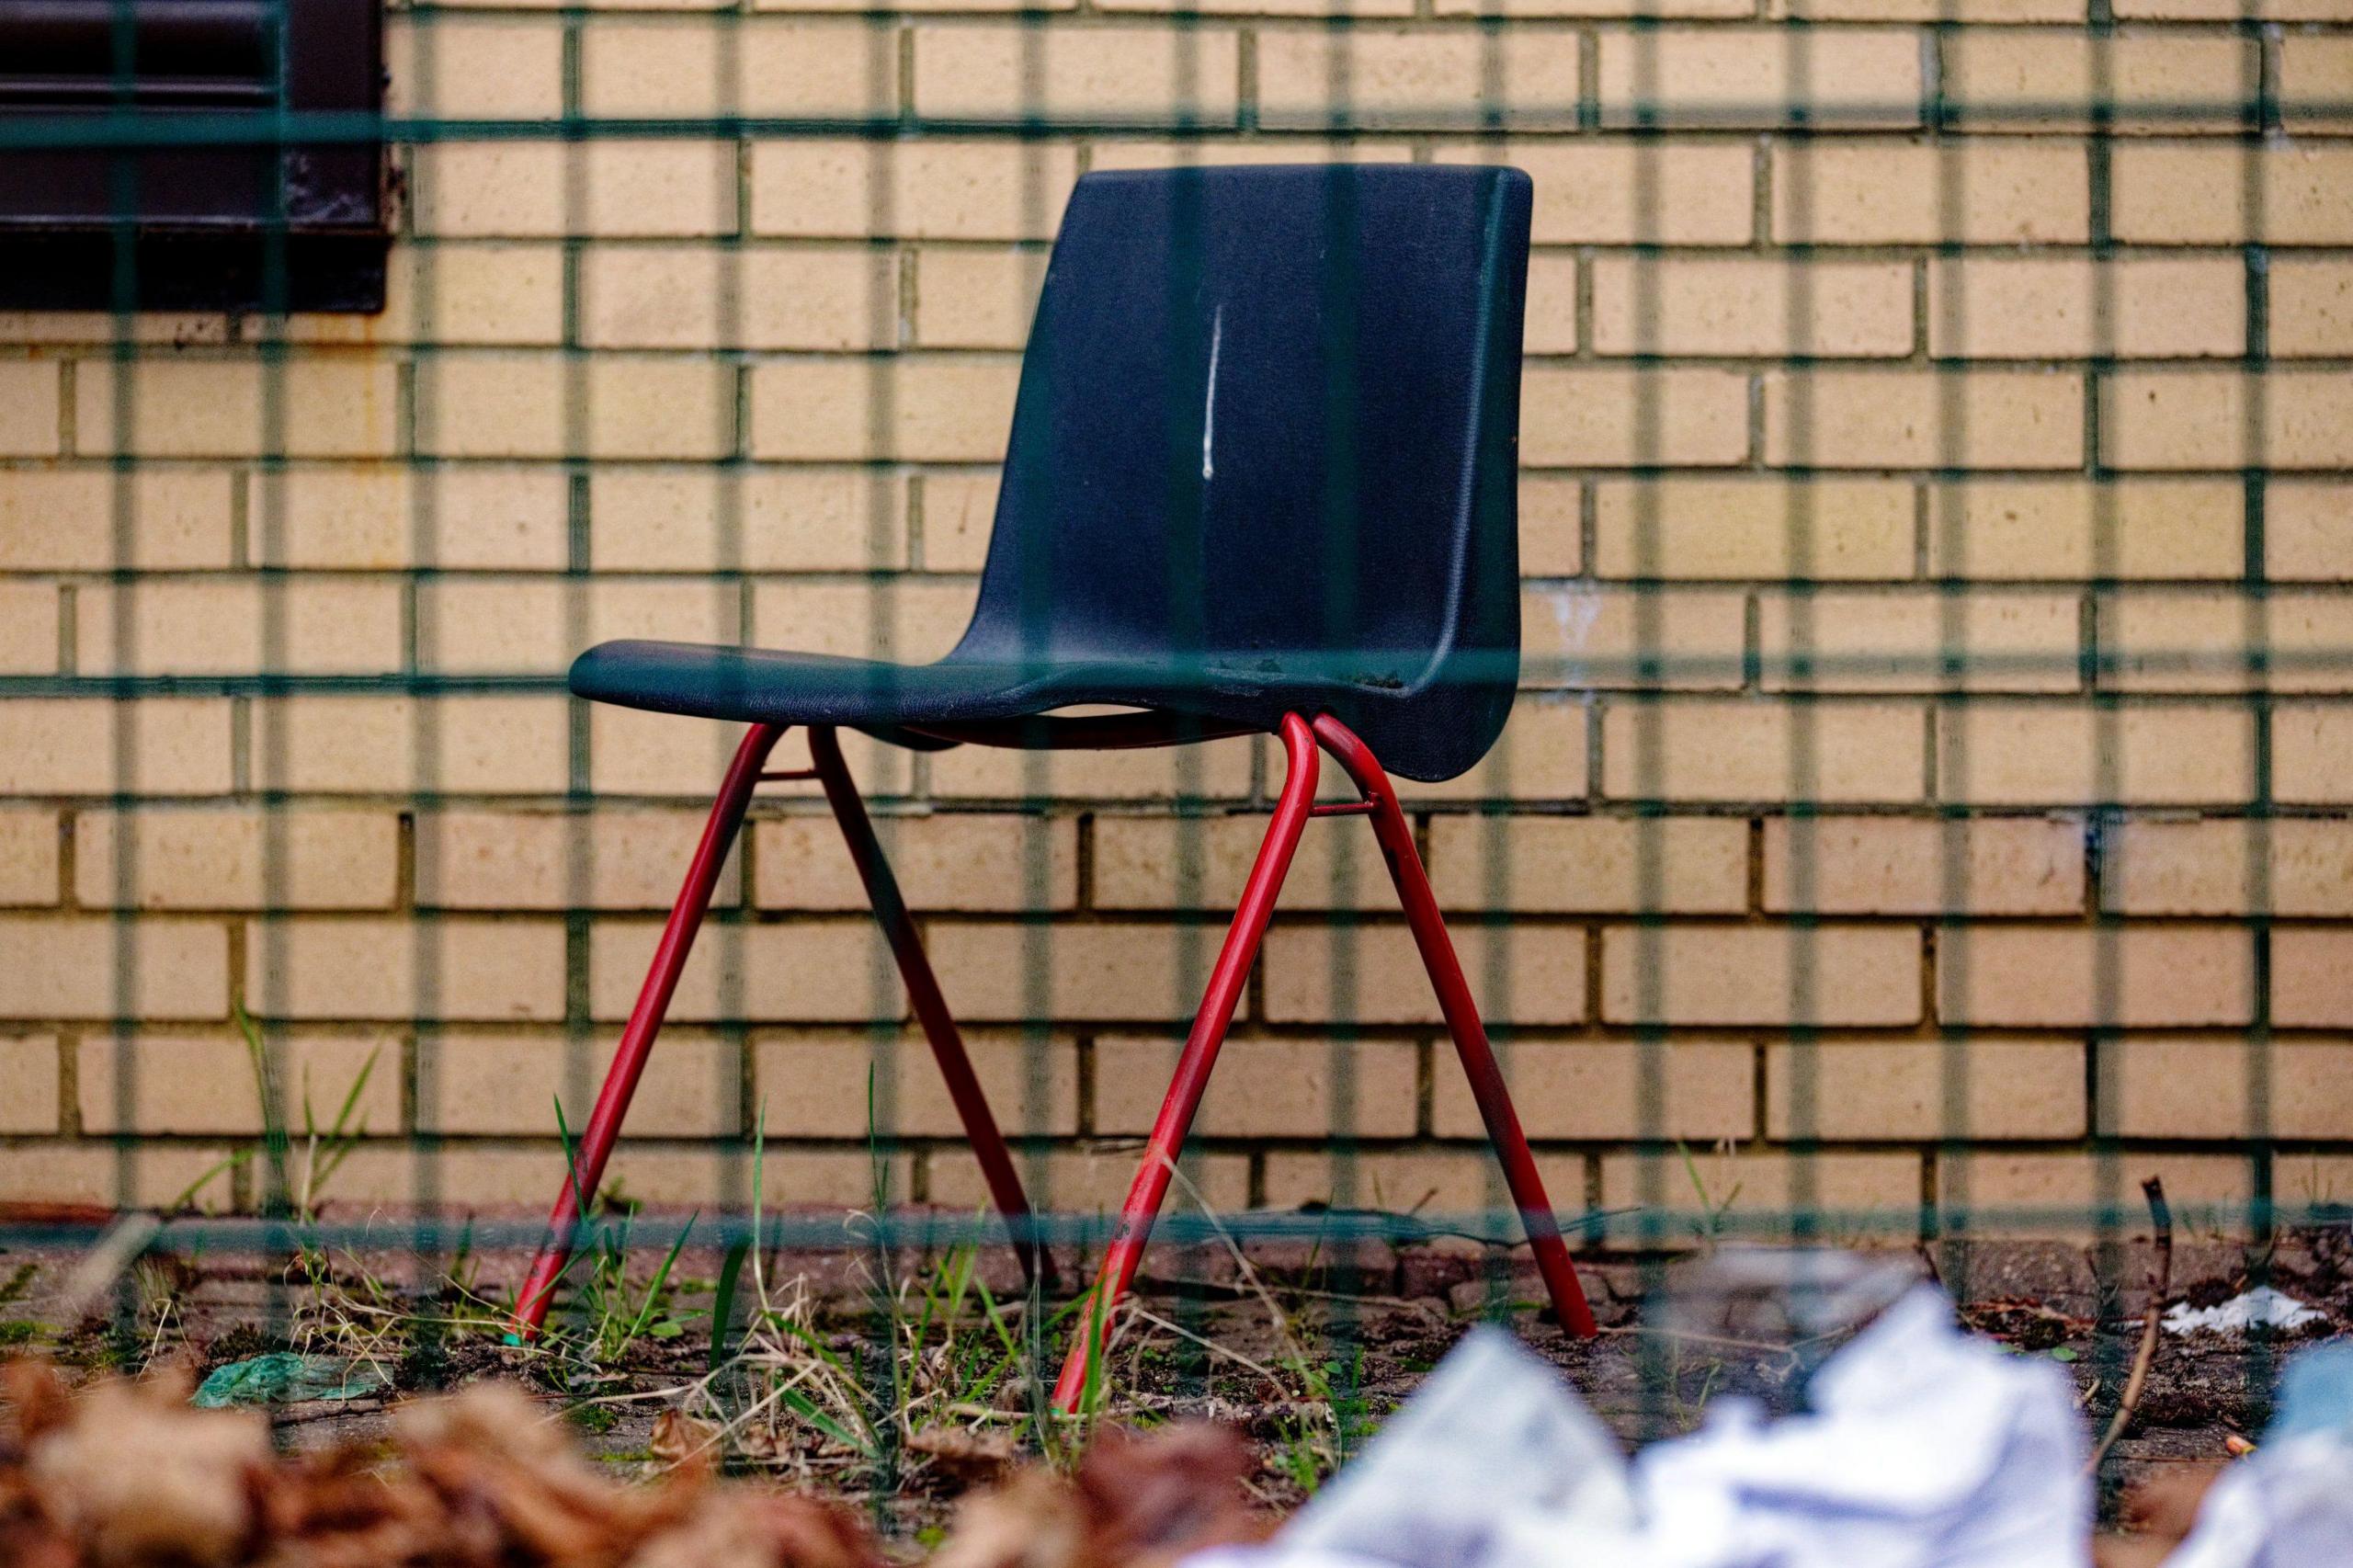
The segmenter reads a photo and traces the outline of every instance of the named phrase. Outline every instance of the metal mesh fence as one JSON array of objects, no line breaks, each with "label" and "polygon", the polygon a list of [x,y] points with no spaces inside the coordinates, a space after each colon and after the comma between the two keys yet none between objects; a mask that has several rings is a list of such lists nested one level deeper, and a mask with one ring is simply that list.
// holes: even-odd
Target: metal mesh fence
[{"label": "metal mesh fence", "polygon": [[[1083,171],[1239,162],[1513,163],[1536,184],[1520,441],[1523,655],[1512,722],[1470,775],[1407,793],[1414,831],[1572,1242],[1647,1269],[1730,1238],[1927,1244],[1959,1290],[1979,1237],[2089,1239],[2104,1287],[2130,1281],[2143,1176],[2163,1175],[2187,1234],[2250,1244],[2335,1221],[2353,1153],[2347,562],[2353,562],[2353,173],[2344,15],[2158,4],[1518,5],[628,9],[409,5],[385,12],[382,108],[294,108],[298,1],[183,6],[259,30],[250,100],[173,56],[163,7],[0,5],[0,228],[25,259],[0,355],[0,1199],[19,1206],[10,1248],[80,1245],[44,1204],[171,1210],[157,1250],[529,1248],[555,1190],[737,731],[571,699],[561,672],[589,643],[637,634],[919,662],[951,644],[976,592],[1023,338],[1071,185]],[[845,739],[1046,1232],[1074,1259],[1101,1246],[1283,777],[1267,737],[1131,754],[904,750]],[[1003,1238],[816,785],[795,778],[759,792],[609,1176],[601,1231],[655,1260],[677,1233],[813,1251]],[[1483,1240],[1498,1311],[1521,1233],[1364,824],[1311,823],[1154,1245],[1199,1261],[1231,1239],[1385,1270],[1381,1248]],[[388,298],[380,312],[287,310],[317,282],[307,162],[381,147]],[[216,177],[246,190],[250,247],[191,261],[137,214]],[[111,221],[40,206],[74,156],[106,171]],[[189,267],[244,278],[237,310],[145,306],[203,293]]]}]

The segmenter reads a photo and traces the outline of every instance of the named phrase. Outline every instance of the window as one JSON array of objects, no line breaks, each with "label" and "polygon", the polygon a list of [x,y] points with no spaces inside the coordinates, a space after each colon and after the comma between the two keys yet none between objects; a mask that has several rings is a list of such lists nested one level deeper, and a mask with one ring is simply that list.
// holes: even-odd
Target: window
[{"label": "window", "polygon": [[381,130],[382,74],[380,0],[0,0],[0,307],[19,309],[265,310],[370,312],[382,309],[388,241]]}]

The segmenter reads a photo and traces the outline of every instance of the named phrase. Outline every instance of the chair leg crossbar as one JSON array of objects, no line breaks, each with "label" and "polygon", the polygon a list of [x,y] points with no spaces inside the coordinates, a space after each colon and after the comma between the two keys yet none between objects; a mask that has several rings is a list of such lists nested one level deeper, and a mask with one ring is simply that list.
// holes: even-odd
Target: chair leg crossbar
[{"label": "chair leg crossbar", "polygon": [[[1369,747],[1336,719],[1291,714],[1280,725],[1289,764],[1281,793],[1094,1285],[1075,1317],[1080,1325],[1054,1391],[1056,1406],[1073,1410],[1082,1398],[1119,1303],[1131,1285],[1192,1120],[1247,981],[1307,821],[1320,815],[1369,816],[1560,1323],[1579,1338],[1597,1328],[1392,783]],[[731,765],[552,1212],[548,1236],[517,1301],[517,1334],[528,1337],[540,1330],[570,1256],[583,1199],[597,1190],[615,1140],[754,790],[783,728],[754,725]],[[811,769],[789,774],[820,780],[999,1210],[1008,1222],[1030,1278],[1051,1284],[1053,1261],[1027,1223],[1030,1212],[1007,1144],[995,1122],[831,727],[810,728]],[[1329,751],[1363,797],[1342,806],[1315,804],[1321,754]]]}]

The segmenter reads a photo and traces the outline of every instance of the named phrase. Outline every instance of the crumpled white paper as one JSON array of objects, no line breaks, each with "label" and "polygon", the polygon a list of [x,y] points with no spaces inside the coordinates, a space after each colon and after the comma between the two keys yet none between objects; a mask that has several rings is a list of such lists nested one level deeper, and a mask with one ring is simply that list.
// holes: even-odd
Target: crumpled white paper
[{"label": "crumpled white paper", "polygon": [[2226,1469],[2206,1494],[2189,1537],[2166,1559],[2165,1568],[2336,1568],[2353,1563],[2353,1348],[2333,1345],[2310,1350],[2290,1361],[2283,1378],[2279,1414],[2256,1452]]},{"label": "crumpled white paper", "polygon": [[2093,1507],[2073,1386],[2058,1367],[1963,1335],[1942,1291],[1922,1285],[1891,1306],[1813,1376],[1806,1412],[1769,1423],[1749,1400],[1718,1398],[1698,1433],[1652,1445],[1629,1466],[1608,1432],[1552,1369],[1498,1331],[1480,1330],[1460,1346],[1371,1446],[1266,1546],[1197,1557],[1192,1568],[2085,1568]]},{"label": "crumpled white paper", "polygon": [[2260,1286],[2214,1306],[2195,1310],[2186,1302],[2178,1302],[2165,1312],[2160,1322],[2170,1333],[2184,1334],[2201,1330],[2242,1333],[2257,1324],[2275,1328],[2298,1328],[2322,1319],[2326,1314],[2268,1286]]}]

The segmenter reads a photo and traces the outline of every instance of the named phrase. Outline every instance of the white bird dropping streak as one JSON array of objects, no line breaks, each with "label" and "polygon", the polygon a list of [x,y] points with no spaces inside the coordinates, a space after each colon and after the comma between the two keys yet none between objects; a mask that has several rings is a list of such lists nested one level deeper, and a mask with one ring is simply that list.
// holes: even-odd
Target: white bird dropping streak
[{"label": "white bird dropping streak", "polygon": [[1202,444],[1201,477],[1206,482],[1213,478],[1213,423],[1218,369],[1222,346],[1222,303],[1213,312],[1211,352],[1207,373]]}]

